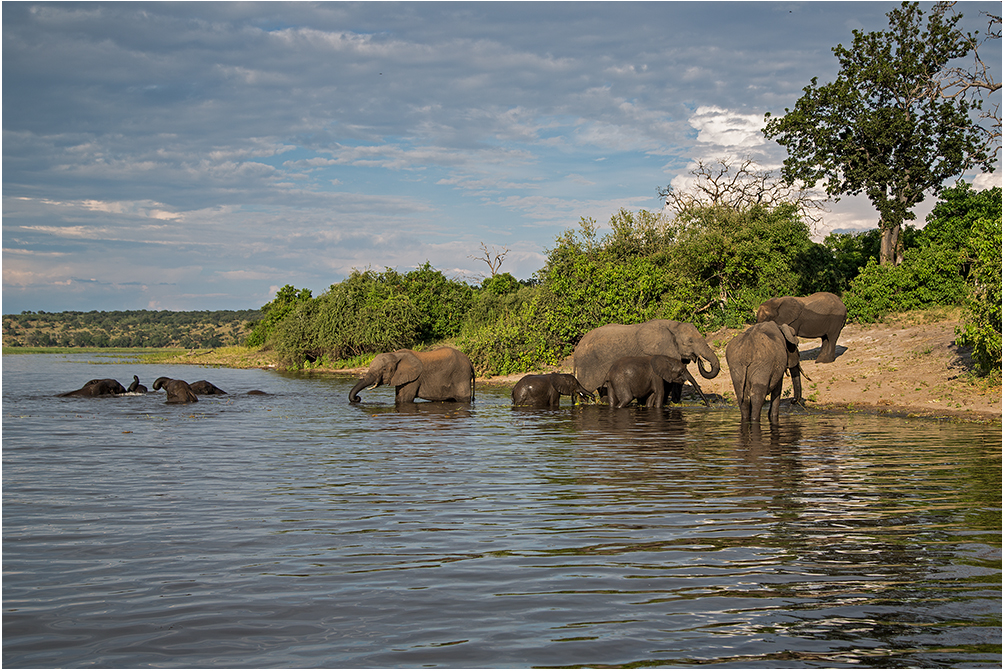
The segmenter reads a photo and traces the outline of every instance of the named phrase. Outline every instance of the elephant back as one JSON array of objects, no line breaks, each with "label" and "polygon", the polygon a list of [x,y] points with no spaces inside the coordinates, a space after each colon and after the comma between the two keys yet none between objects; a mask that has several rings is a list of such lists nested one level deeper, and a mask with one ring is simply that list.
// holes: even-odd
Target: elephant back
[{"label": "elephant back", "polygon": [[643,324],[626,325],[622,324],[610,324],[596,328],[586,334],[574,350],[574,373],[584,388],[593,393],[603,385],[608,372],[615,361],[624,357],[647,356],[661,354],[673,357],[679,356],[676,341],[666,325],[667,320],[654,320]]}]

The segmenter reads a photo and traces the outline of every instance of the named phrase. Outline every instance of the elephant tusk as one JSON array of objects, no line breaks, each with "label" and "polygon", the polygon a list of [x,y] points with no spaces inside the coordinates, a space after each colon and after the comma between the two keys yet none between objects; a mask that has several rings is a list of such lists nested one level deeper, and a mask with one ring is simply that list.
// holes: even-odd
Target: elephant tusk
[{"label": "elephant tusk", "polygon": [[372,386],[368,387],[367,386],[367,390],[371,390],[377,388],[379,385],[379,381],[377,382],[375,382]]}]

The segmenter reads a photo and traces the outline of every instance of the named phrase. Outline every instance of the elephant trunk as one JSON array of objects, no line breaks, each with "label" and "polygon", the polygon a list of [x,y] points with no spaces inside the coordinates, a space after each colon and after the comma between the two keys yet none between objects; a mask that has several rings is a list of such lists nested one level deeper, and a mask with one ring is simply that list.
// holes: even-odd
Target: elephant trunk
[{"label": "elephant trunk", "polygon": [[[713,379],[720,373],[720,362],[712,349],[706,346],[703,351],[699,351],[695,356],[699,371],[702,377],[706,379]],[[710,367],[707,370],[703,365],[703,361],[707,361]]]},{"label": "elephant trunk", "polygon": [[358,394],[359,391],[372,385],[374,381],[366,376],[364,376],[357,382],[349,393],[349,401],[352,403],[357,403],[361,400]]}]

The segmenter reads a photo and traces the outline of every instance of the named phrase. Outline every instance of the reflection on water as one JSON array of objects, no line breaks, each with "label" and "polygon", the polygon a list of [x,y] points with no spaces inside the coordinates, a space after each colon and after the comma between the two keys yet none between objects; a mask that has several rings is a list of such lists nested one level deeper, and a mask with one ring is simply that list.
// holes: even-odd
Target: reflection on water
[{"label": "reflection on water", "polygon": [[[296,376],[257,371],[89,363],[84,356],[23,355],[3,358],[4,665],[11,666],[583,666],[624,665],[1001,667],[1001,428],[863,415],[783,413],[781,426],[742,431],[735,408],[612,409],[598,404],[543,410],[511,407],[508,391],[480,388],[474,405],[421,403],[394,408],[393,393],[376,390],[361,404],[347,403],[350,378]],[[130,380],[133,374],[208,380],[231,392],[262,388],[272,395],[207,397],[189,406],[167,406],[162,394],[96,399],[54,398],[96,376]]]}]

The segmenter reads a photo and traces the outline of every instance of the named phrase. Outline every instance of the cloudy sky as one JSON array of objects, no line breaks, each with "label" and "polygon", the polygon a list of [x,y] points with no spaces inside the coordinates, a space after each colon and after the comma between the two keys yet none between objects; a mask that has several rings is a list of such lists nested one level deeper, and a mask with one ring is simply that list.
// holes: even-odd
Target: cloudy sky
[{"label": "cloudy sky", "polygon": [[[449,277],[476,282],[489,272],[479,248],[510,249],[501,268],[524,280],[540,268],[556,237],[586,216],[604,225],[618,208],[659,210],[656,188],[683,178],[694,160],[749,156],[768,168],[780,165],[784,151],[759,133],[765,111],[781,115],[813,77],[832,82],[838,68],[831,47],[852,42],[852,29],[884,30],[894,2],[408,3],[4,3],[3,16],[3,312],[148,309],[199,310],[259,308],[285,283],[320,293],[356,268],[409,270],[427,261]],[[844,200],[831,206],[818,231],[874,227],[878,218],[865,201]],[[983,28],[980,9],[1000,14],[1000,2],[960,2],[969,30]],[[1000,41],[983,55],[1001,71]]]}]

